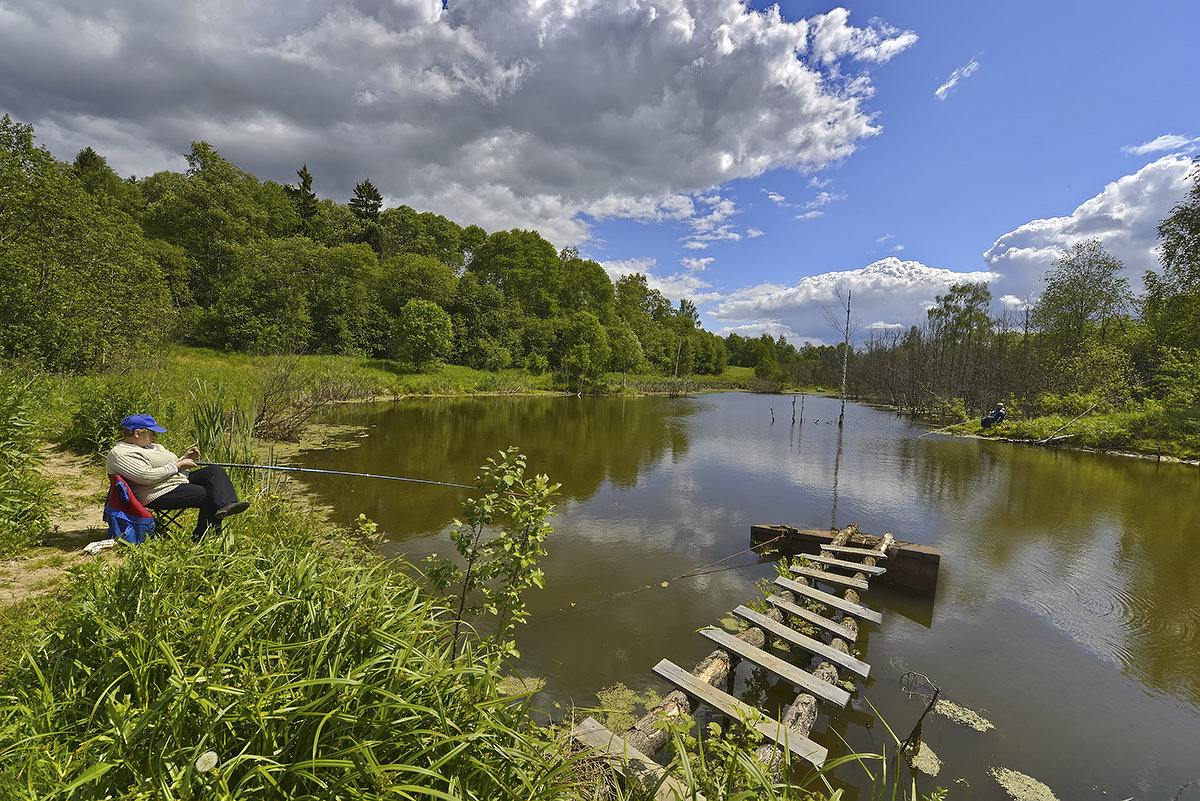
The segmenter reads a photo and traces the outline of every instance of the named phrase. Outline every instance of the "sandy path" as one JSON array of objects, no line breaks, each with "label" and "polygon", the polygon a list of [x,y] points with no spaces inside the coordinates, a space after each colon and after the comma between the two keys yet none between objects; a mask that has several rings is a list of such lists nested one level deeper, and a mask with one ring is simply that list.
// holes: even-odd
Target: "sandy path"
[{"label": "sandy path", "polygon": [[13,603],[50,590],[62,582],[69,567],[96,558],[86,554],[81,548],[90,542],[107,538],[107,528],[102,519],[103,504],[109,484],[102,464],[53,448],[47,448],[41,472],[54,482],[58,497],[51,514],[51,532],[42,545],[10,559],[0,560],[0,605]]}]

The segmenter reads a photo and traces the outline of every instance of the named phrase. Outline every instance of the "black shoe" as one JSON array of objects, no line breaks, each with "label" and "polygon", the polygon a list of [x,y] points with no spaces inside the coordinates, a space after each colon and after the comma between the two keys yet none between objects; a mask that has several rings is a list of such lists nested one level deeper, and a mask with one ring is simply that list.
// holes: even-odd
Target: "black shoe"
[{"label": "black shoe", "polygon": [[239,501],[221,508],[215,512],[214,517],[218,522],[229,516],[241,513],[248,509],[250,505],[248,501]]}]

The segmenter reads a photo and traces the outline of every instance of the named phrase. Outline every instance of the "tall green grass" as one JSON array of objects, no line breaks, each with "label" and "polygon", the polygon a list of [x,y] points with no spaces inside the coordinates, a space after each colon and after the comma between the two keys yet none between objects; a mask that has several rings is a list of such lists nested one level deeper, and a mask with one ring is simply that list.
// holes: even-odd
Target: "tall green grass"
[{"label": "tall green grass", "polygon": [[247,524],[201,543],[163,538],[129,551],[118,566],[85,568],[55,627],[0,682],[0,798],[258,799],[498,798],[559,798],[569,796],[569,762],[551,756],[525,725],[524,709],[497,687],[503,665],[487,658],[451,659],[444,610],[423,596],[411,579],[380,562],[362,563],[335,557],[312,543],[311,532],[281,503],[266,500],[245,515]]},{"label": "tall green grass", "polygon": [[42,457],[32,413],[37,402],[34,379],[11,371],[0,372],[0,556],[4,556],[39,543],[49,530],[48,506],[52,497],[51,486],[38,472]]}]

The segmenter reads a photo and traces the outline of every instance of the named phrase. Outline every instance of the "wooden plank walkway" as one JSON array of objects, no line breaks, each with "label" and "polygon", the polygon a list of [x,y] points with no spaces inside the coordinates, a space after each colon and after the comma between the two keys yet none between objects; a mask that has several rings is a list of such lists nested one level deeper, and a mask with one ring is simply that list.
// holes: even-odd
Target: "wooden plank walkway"
[{"label": "wooden plank walkway", "polygon": [[711,706],[728,717],[745,721],[766,738],[786,748],[794,754],[820,767],[828,756],[827,749],[808,739],[790,731],[780,723],[754,707],[750,706],[702,681],[664,658],[652,670],[688,694]]},{"label": "wooden plank walkway", "polygon": [[765,600],[782,611],[803,619],[812,624],[825,629],[834,635],[843,638],[847,636],[847,632],[840,621],[836,621],[822,616],[815,612],[799,606],[776,595],[771,595]]},{"label": "wooden plank walkway", "polygon": [[822,642],[795,631],[789,627],[744,606],[738,606],[732,613],[762,628],[767,632],[809,651],[849,670],[864,678],[869,677],[870,665],[851,655],[842,652]]},{"label": "wooden plank walkway", "polygon": [[876,565],[868,565],[861,563],[842,560],[831,557],[820,555],[806,555],[800,557],[807,561],[834,567],[862,572],[868,575],[882,575],[887,572],[886,568]]},{"label": "wooden plank walkway", "polygon": [[873,556],[879,559],[886,559],[888,553],[871,549],[846,546],[839,546],[823,544],[819,546],[821,551],[828,551],[832,553],[838,553],[863,557]]},{"label": "wooden plank walkway", "polygon": [[848,704],[850,694],[845,690],[817,678],[813,674],[766,651],[743,641],[723,630],[715,627],[708,627],[698,632],[721,647],[763,667],[819,698],[843,708]]},{"label": "wooden plank walkway", "polygon": [[775,579],[775,584],[813,599],[860,619],[879,624],[883,623],[881,613],[850,602],[831,594],[816,590],[804,584],[780,576]]},{"label": "wooden plank walkway", "polygon": [[[794,684],[804,700],[792,730],[773,717],[723,691],[665,658],[653,667],[654,672],[697,702],[708,705],[725,717],[744,721],[764,738],[819,767],[828,759],[827,749],[807,738],[815,708],[807,706],[814,699],[845,709],[852,693],[830,681],[848,676],[837,672],[843,669],[863,679],[870,677],[871,667],[868,663],[742,604],[732,613],[762,630],[770,638],[779,639],[825,661],[816,673],[831,679],[827,681],[788,660],[711,625],[698,632],[724,651],[736,666],[738,659],[747,660]],[[795,564],[786,568],[798,581],[781,574],[774,583],[804,598],[811,599],[858,620],[882,624],[882,613],[802,582],[823,583],[860,591],[869,590],[869,578],[889,573],[885,567],[850,560],[869,556],[882,561],[888,554],[867,548],[820,544],[820,555],[800,554],[813,565]],[[654,788],[656,801],[682,801],[701,797],[681,781],[669,775],[662,766],[589,717],[572,731],[573,738],[598,754],[617,771],[646,788]],[[774,593],[765,600],[775,608],[819,628],[833,636],[852,643],[858,626],[848,618],[836,621]],[[715,684],[725,672],[704,672]],[[893,540],[889,533],[880,542],[889,543]],[[849,589],[845,595],[857,599]]]},{"label": "wooden plank walkway", "polygon": [[849,587],[858,590],[866,591],[869,587],[867,581],[831,572],[794,565],[790,565],[787,569],[792,574],[806,577],[817,581]]},{"label": "wooden plank walkway", "polygon": [[665,769],[646,755],[633,748],[621,737],[610,731],[593,718],[588,717],[572,731],[571,736],[586,746],[601,753],[613,769],[628,777],[637,780],[644,788],[658,787],[655,796],[656,801],[689,801],[694,798],[700,801],[704,801],[704,797],[698,793],[694,795],[688,787],[669,775]]}]

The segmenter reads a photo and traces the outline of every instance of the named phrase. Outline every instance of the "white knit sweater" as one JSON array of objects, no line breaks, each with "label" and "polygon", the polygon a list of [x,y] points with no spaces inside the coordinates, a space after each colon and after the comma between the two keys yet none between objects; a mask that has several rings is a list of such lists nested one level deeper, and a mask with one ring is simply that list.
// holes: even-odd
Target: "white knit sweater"
[{"label": "white knit sweater", "polygon": [[140,502],[146,504],[177,487],[188,483],[187,471],[179,471],[175,464],[179,458],[159,444],[142,447],[119,441],[108,454],[106,464],[108,474],[118,474],[124,477]]}]

